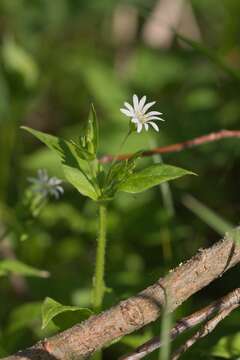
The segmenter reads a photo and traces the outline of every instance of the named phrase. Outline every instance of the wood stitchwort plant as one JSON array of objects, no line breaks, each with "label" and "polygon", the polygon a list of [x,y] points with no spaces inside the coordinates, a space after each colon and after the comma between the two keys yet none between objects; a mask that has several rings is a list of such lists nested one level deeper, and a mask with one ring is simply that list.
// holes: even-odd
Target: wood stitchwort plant
[{"label": "wood stitchwort plant", "polygon": [[[59,158],[66,179],[80,194],[89,198],[97,204],[99,213],[99,227],[97,241],[95,272],[93,280],[93,293],[92,304],[93,310],[96,314],[101,311],[103,307],[104,296],[106,291],[105,278],[104,269],[105,271],[107,220],[107,209],[108,203],[112,200],[118,192],[122,192],[136,194],[168,181],[176,179],[188,174],[193,175],[193,172],[177,167],[164,164],[154,164],[141,169],[136,169],[136,163],[141,157],[142,151],[138,151],[128,159],[119,161],[115,158],[110,165],[101,163],[98,157],[99,139],[99,129],[97,116],[93,105],[91,105],[89,116],[85,128],[80,136],[76,139],[66,140],[62,138],[41,132],[28,127],[21,127],[37,138],[53,151]],[[129,128],[122,144],[122,147],[128,137],[135,131],[139,132],[139,123],[136,118],[132,118],[129,123]],[[154,120],[152,117],[156,116],[158,112],[150,112],[149,115],[144,113],[140,118],[143,122],[146,131],[148,129],[147,122]],[[138,110],[143,109],[147,97],[143,97],[138,103]],[[136,109],[138,99],[135,94],[134,99]],[[145,104],[145,109],[149,108],[153,103]]]}]

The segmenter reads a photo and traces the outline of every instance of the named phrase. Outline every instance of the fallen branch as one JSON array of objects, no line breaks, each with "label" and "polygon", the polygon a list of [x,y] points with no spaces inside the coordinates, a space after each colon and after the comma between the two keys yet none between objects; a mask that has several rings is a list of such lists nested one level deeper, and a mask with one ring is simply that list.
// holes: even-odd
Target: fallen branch
[{"label": "fallen branch", "polygon": [[[232,306],[240,303],[240,288],[235,289],[235,290],[200,310],[196,312],[187,317],[183,318],[179,321],[175,325],[170,332],[169,336],[171,341],[175,340],[177,337],[185,331],[190,329],[202,322],[207,321],[213,314],[217,312],[221,312],[226,309],[230,308]],[[160,338],[160,336],[156,336],[142,345],[137,348],[131,353],[128,354],[121,357],[120,360],[138,360],[143,358],[162,346],[163,344]]]},{"label": "fallen branch", "polygon": [[221,321],[226,317],[235,309],[240,306],[239,302],[238,302],[223,310],[212,319],[206,322],[201,329],[194,334],[191,338],[187,340],[187,342],[178,349],[175,352],[171,358],[171,360],[178,360],[180,356],[190,348],[195,342],[211,333],[219,323]]},{"label": "fallen branch", "polygon": [[169,273],[165,278],[160,278],[156,283],[134,296],[105,311],[98,315],[90,317],[89,319],[57,335],[45,340],[39,342],[32,347],[5,358],[5,360],[45,360],[57,359],[61,360],[80,359],[85,359],[97,350],[102,348],[112,341],[132,332],[157,319],[167,296],[169,311],[173,311],[192,295],[220,276],[230,268],[240,262],[240,247],[236,245],[235,236],[239,231],[238,227],[235,231],[231,231],[224,239],[207,249],[200,249],[195,256]]},{"label": "fallen branch", "polygon": [[[201,136],[181,143],[178,143],[162,147],[158,147],[151,150],[143,151],[142,153],[142,157],[146,157],[151,156],[155,154],[163,154],[177,152],[207,143],[216,141],[220,140],[224,138],[240,138],[240,130],[220,130],[220,131]],[[103,156],[100,160],[102,163],[106,163],[110,162],[114,159],[119,160],[125,160],[131,157],[134,154],[123,154],[116,157],[111,155],[107,155]]]}]

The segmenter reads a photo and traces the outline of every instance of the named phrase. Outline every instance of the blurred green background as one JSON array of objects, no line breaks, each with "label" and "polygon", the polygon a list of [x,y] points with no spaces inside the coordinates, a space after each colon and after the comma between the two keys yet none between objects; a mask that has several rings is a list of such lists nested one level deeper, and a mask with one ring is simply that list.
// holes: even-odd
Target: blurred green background
[{"label": "blurred green background", "polygon": [[[163,112],[164,122],[159,133],[150,132],[133,135],[124,148],[124,152],[176,143],[223,129],[240,129],[240,22],[240,0],[211,0],[193,1],[167,0],[154,1],[134,0],[130,1],[104,0],[0,0],[0,233],[15,222],[16,207],[27,184],[27,177],[33,176],[39,168],[46,168],[51,175],[62,177],[56,157],[34,138],[19,129],[22,124],[53,134],[75,139],[87,118],[90,102],[94,103],[100,122],[101,155],[115,153],[128,126],[128,120],[118,111],[125,100],[131,102],[132,93],[157,101],[156,110]],[[240,139],[225,139],[218,142],[163,156],[164,162],[194,171],[199,177],[186,177],[170,184],[170,195],[164,198],[160,187],[136,196],[120,194],[109,208],[106,282],[111,291],[106,295],[105,308],[151,284],[180,262],[194,255],[198,248],[209,246],[219,239],[226,229],[239,223],[240,193]],[[58,331],[54,327],[41,330],[41,303],[47,295],[66,305],[89,306],[95,255],[97,220],[96,206],[64,183],[65,194],[59,201],[50,201],[32,227],[28,227],[28,238],[22,242],[18,232],[13,231],[0,242],[1,259],[15,258],[27,264],[51,272],[49,279],[25,278],[12,274],[0,278],[0,355],[4,355],[33,344],[37,340]],[[235,358],[240,352],[239,312],[235,311],[216,331],[186,354],[183,358]],[[236,268],[187,301],[173,316],[174,320],[188,314],[238,286],[240,269]],[[145,329],[123,339],[104,351],[104,359],[115,359],[160,331],[160,320]],[[178,38],[176,32],[195,42],[191,46]],[[151,163],[154,159],[148,158],[141,162]],[[157,352],[148,359],[159,358]],[[171,196],[174,210],[168,204]]]}]

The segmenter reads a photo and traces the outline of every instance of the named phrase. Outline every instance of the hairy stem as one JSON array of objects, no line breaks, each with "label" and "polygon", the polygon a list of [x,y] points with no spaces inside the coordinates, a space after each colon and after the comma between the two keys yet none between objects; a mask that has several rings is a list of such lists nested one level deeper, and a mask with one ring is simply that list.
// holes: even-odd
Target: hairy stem
[{"label": "hairy stem", "polygon": [[104,276],[105,262],[106,240],[106,232],[107,216],[107,212],[105,204],[99,204],[99,224],[97,244],[96,262],[95,269],[94,285],[93,296],[93,306],[95,311],[97,312],[101,311],[104,294],[105,289]]}]

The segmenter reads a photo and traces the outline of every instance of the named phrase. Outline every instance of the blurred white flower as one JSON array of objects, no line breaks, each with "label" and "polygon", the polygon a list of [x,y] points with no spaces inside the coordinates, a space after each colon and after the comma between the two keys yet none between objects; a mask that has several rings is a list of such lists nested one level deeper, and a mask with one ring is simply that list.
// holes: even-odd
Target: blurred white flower
[{"label": "blurred white flower", "polygon": [[124,102],[125,108],[121,108],[120,111],[125,115],[131,118],[131,122],[135,123],[137,128],[137,132],[140,133],[144,125],[145,130],[148,131],[150,124],[158,133],[159,129],[159,128],[157,124],[153,121],[151,120],[159,120],[163,121],[165,120],[161,118],[158,116],[163,114],[157,111],[153,111],[147,112],[156,102],[155,101],[147,103],[146,102],[146,96],[144,96],[139,100],[138,96],[137,95],[133,95],[133,106],[126,102]]},{"label": "blurred white flower", "polygon": [[46,169],[39,169],[37,172],[37,177],[35,178],[28,178],[28,181],[32,183],[33,185],[33,191],[38,192],[42,195],[41,196],[45,198],[49,196],[54,196],[57,200],[60,196],[60,195],[64,193],[64,188],[60,185],[62,184],[62,180],[61,180],[56,177],[49,177],[48,173],[47,173]]}]

